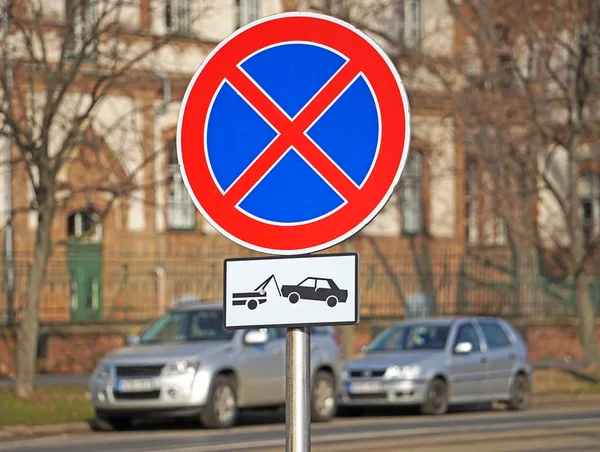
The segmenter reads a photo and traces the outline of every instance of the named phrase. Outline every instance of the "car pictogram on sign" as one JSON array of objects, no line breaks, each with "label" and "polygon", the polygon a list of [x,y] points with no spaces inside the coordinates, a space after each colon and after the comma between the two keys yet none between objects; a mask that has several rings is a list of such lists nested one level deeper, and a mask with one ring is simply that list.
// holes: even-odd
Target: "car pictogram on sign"
[{"label": "car pictogram on sign", "polygon": [[308,277],[296,285],[286,285],[282,286],[281,291],[282,295],[287,298],[293,305],[300,300],[309,300],[322,301],[326,302],[329,307],[335,307],[338,302],[346,302],[348,295],[348,290],[340,289],[332,279],[324,278]]}]

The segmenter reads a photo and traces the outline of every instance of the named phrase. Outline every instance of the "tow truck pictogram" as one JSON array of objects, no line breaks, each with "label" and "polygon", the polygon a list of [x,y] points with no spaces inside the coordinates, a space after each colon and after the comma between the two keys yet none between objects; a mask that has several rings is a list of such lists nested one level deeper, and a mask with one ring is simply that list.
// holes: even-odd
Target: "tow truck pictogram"
[{"label": "tow truck pictogram", "polygon": [[273,279],[280,297],[282,296],[280,288],[274,275],[271,275],[264,281],[252,292],[233,293],[232,305],[246,305],[251,311],[257,308],[259,304],[264,304],[267,300],[266,287]]}]

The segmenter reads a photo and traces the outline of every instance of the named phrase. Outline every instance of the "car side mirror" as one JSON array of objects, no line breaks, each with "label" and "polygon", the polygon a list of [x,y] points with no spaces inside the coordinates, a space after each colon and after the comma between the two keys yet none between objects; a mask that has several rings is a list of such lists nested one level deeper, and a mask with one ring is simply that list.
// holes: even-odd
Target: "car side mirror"
[{"label": "car side mirror", "polygon": [[244,340],[245,345],[259,345],[264,344],[268,342],[268,335],[266,331],[262,330],[251,330],[246,333]]},{"label": "car side mirror", "polygon": [[127,345],[136,345],[140,343],[140,336],[136,335],[132,335],[128,336],[126,341]]},{"label": "car side mirror", "polygon": [[368,346],[366,345],[364,346],[362,346],[360,350],[361,350],[361,353],[366,353],[368,350]]},{"label": "car side mirror", "polygon": [[473,349],[473,347],[471,343],[467,342],[461,342],[456,345],[454,349],[454,353],[457,354],[470,354]]}]

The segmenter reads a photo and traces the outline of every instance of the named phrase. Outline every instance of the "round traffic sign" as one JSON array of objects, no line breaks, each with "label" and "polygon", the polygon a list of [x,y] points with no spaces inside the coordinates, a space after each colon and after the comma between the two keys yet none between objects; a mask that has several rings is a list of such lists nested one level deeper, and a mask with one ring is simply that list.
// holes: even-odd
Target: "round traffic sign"
[{"label": "round traffic sign", "polygon": [[241,28],[219,44],[201,64],[188,86],[179,115],[177,138],[179,163],[186,187],[197,208],[211,225],[228,238],[247,248],[271,254],[289,255],[310,253],[330,247],[350,237],[369,223],[385,205],[398,181],[408,154],[410,135],[410,112],[406,94],[396,69],[381,49],[365,34],[343,21],[327,16],[309,13],[286,13],[268,17]]}]

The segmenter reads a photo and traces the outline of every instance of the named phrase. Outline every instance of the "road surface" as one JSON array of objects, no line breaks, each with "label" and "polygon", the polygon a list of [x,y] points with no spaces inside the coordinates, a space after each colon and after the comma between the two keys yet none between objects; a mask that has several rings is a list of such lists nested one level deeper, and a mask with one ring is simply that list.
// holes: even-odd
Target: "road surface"
[{"label": "road surface", "polygon": [[[456,413],[438,417],[429,417],[409,415],[381,416],[374,414],[353,418],[338,418],[329,424],[312,424],[312,448],[313,452],[389,451],[406,450],[422,452],[503,452],[542,451],[587,452],[600,451],[600,406],[566,407],[514,413],[505,411],[495,412]],[[0,452],[99,452],[110,451],[133,452],[232,452],[237,451],[272,452],[285,450],[285,427],[281,422],[267,425],[246,425],[223,431],[205,430],[193,424],[181,427],[161,426],[142,427],[136,431],[115,433],[106,432],[6,441],[0,443]]]}]

